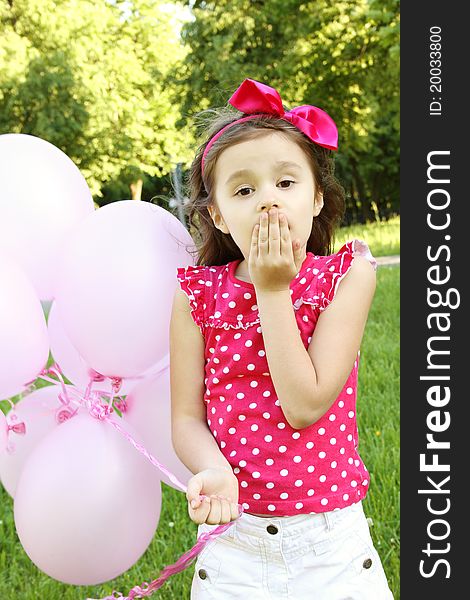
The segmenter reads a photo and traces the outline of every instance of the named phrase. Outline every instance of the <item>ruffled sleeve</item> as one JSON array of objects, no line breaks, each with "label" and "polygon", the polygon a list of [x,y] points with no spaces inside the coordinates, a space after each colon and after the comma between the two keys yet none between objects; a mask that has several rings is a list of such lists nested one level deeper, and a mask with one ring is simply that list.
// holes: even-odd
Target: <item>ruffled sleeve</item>
[{"label": "ruffled sleeve", "polygon": [[[375,269],[377,269],[377,263],[375,259],[372,255],[368,246],[364,241],[358,239],[354,239],[344,244],[336,253],[329,256],[314,256],[307,271],[311,272],[311,277],[306,286],[301,292],[300,296],[294,304],[294,308],[299,308],[303,304],[310,304],[316,311],[321,312],[326,309],[333,299],[337,291],[339,283],[348,272],[356,256],[363,256],[368,259]],[[303,278],[300,282],[304,281],[309,278]]]},{"label": "ruffled sleeve", "polygon": [[205,290],[206,286],[205,275],[205,267],[200,266],[177,267],[177,278],[181,288],[187,296],[191,307],[191,315],[194,321],[204,331],[205,319],[204,313],[205,303]]},{"label": "ruffled sleeve", "polygon": [[319,294],[319,311],[325,310],[334,298],[337,292],[338,286],[341,281],[349,271],[356,256],[363,256],[371,263],[375,270],[377,269],[377,262],[371,253],[367,243],[362,240],[357,239],[353,239],[342,246],[337,252],[326,259],[319,280],[318,290]]}]

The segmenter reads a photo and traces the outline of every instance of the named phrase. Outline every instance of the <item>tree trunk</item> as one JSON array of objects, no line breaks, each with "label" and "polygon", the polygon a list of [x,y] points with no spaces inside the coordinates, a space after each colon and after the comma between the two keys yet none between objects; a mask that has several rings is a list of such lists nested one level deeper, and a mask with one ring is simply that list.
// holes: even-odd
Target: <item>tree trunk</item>
[{"label": "tree trunk", "polygon": [[141,200],[142,189],[143,185],[143,181],[140,177],[137,181],[130,183],[131,199],[134,200]]},{"label": "tree trunk", "polygon": [[375,220],[375,215],[371,207],[369,199],[367,199],[365,190],[363,182],[357,168],[357,164],[355,159],[351,158],[350,161],[354,181],[358,194],[361,208],[363,223],[366,223],[370,221]]}]

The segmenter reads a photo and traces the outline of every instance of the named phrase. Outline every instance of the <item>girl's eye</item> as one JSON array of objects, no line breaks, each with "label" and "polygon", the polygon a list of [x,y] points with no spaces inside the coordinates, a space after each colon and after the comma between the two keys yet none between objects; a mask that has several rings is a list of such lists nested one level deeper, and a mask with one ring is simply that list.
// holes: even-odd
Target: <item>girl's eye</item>
[{"label": "girl's eye", "polygon": [[[295,182],[291,180],[283,180],[279,183],[281,184],[286,183],[290,184],[294,184]],[[285,187],[285,189],[288,189],[288,187]],[[291,187],[290,185],[289,187]]]},{"label": "girl's eye", "polygon": [[[245,188],[242,188],[235,193],[235,195],[239,195],[241,191],[248,190],[252,189],[248,187],[243,187]],[[247,194],[241,194],[243,196]]]}]

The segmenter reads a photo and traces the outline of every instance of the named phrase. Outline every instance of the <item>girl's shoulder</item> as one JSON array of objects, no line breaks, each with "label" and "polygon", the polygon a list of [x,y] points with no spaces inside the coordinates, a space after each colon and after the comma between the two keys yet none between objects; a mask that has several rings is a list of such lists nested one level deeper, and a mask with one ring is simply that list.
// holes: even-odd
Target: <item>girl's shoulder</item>
[{"label": "girl's shoulder", "polygon": [[204,300],[205,272],[206,267],[202,266],[197,266],[190,265],[177,268],[177,277],[181,290],[187,295],[191,310],[192,317],[195,323],[202,329],[204,325],[204,311],[203,304]]},{"label": "girl's shoulder", "polygon": [[330,255],[313,255],[315,261],[319,261],[319,264],[328,265],[328,270],[332,272],[336,270],[347,268],[353,261],[355,257],[362,256],[368,260],[375,269],[377,268],[377,261],[373,256],[368,245],[364,240],[353,238],[342,245],[337,252]]},{"label": "girl's shoulder", "polygon": [[360,256],[365,258],[372,266],[376,271],[377,267],[377,262],[373,256],[367,243],[359,239],[355,238],[346,242],[340,247],[338,251],[330,255],[317,255],[309,253],[309,261],[305,261],[307,265],[307,270],[311,272],[310,282],[298,300],[298,304],[307,303],[318,309],[320,312],[326,309],[335,296],[340,282],[350,270],[356,257]]},{"label": "girl's shoulder", "polygon": [[186,287],[191,286],[195,293],[198,289],[200,294],[205,287],[209,288],[215,285],[218,280],[222,279],[223,273],[227,271],[228,265],[215,266],[201,265],[197,266],[190,265],[177,268],[177,280]]},{"label": "girl's shoulder", "polygon": [[188,297],[194,322],[203,330],[208,326],[229,328],[233,326],[237,328],[245,325],[240,322],[239,310],[233,310],[233,297],[238,294],[237,290],[241,285],[232,280],[229,274],[229,269],[236,261],[218,266],[210,266],[206,265],[181,267],[177,268],[177,279],[181,288]]}]

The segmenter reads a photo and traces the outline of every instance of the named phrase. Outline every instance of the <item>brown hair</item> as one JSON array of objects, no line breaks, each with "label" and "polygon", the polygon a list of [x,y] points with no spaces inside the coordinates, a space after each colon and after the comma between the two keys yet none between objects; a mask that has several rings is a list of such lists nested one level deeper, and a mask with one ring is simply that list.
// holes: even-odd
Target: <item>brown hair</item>
[{"label": "brown hair", "polygon": [[215,165],[218,157],[224,149],[235,144],[253,139],[270,130],[279,131],[290,139],[298,144],[305,154],[312,168],[316,187],[323,192],[324,205],[318,216],[314,218],[311,233],[307,242],[306,251],[319,255],[329,255],[333,252],[334,232],[341,222],[345,209],[345,191],[334,176],[334,159],[331,151],[316,144],[289,122],[272,115],[262,115],[231,127],[215,141],[204,160],[204,178],[201,171],[201,161],[204,150],[210,139],[223,127],[245,115],[225,107],[200,112],[197,116],[205,126],[203,133],[205,140],[199,147],[190,169],[187,195],[190,201],[184,207],[189,219],[190,231],[197,248],[197,265],[223,265],[231,261],[245,258],[230,234],[225,234],[215,227],[207,207],[215,205],[214,188]]}]

